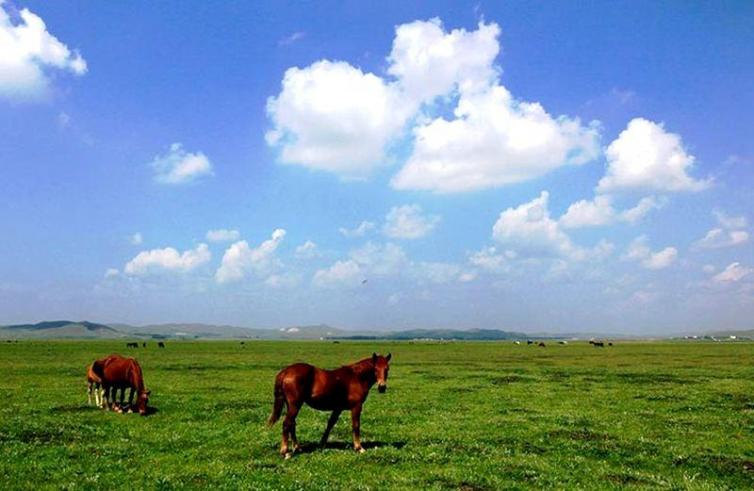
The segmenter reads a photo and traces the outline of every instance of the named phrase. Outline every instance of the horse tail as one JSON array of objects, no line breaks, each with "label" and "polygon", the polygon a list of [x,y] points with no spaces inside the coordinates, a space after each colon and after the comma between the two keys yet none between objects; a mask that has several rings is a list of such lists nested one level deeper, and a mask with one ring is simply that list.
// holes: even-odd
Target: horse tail
[{"label": "horse tail", "polygon": [[285,404],[285,396],[283,388],[282,373],[277,376],[275,380],[274,393],[274,400],[272,413],[268,420],[268,426],[272,426],[277,422],[281,415],[283,408]]}]

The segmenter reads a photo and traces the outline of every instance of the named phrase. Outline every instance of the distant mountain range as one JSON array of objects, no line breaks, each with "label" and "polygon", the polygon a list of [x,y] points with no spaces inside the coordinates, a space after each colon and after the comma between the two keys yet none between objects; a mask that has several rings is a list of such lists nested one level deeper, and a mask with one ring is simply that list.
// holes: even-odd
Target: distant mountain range
[{"label": "distant mountain range", "polygon": [[[608,335],[597,333],[525,333],[492,329],[472,329],[468,330],[442,329],[415,329],[395,331],[356,331],[340,329],[327,325],[294,326],[277,329],[265,329],[249,328],[227,325],[215,325],[195,323],[175,323],[138,326],[117,323],[107,324],[89,322],[60,320],[40,322],[35,324],[24,324],[0,326],[0,340],[5,339],[209,339],[312,340],[327,339],[350,340],[411,340],[415,339],[478,340],[564,339],[633,338],[625,336]],[[738,339],[754,339],[754,330],[707,332],[707,336],[723,339],[734,336]],[[659,339],[664,336],[652,336]]]},{"label": "distant mountain range", "polygon": [[112,324],[108,325],[82,321],[77,322],[63,320],[16,325],[0,326],[0,339],[174,339],[263,339],[268,340],[291,339],[305,340],[330,339],[373,339],[396,340],[423,339],[468,340],[492,340],[527,339],[527,334],[489,329],[458,330],[442,329],[433,330],[427,329],[382,332],[372,331],[349,331],[324,325],[295,326],[277,329],[261,329],[224,325],[213,325],[193,323],[178,323],[136,326],[125,324]]}]

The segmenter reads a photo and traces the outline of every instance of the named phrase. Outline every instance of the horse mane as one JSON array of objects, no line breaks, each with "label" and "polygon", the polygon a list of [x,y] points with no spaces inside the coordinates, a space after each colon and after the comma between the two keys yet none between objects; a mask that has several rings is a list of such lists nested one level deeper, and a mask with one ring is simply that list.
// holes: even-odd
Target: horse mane
[{"label": "horse mane", "polygon": [[355,373],[359,374],[364,372],[368,370],[374,370],[374,364],[371,357],[369,357],[346,366],[343,368],[350,368]]}]

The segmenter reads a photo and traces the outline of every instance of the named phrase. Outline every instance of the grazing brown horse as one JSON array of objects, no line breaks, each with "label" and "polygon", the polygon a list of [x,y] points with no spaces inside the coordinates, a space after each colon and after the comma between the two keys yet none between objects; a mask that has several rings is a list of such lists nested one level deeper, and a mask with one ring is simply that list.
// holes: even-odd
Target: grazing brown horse
[{"label": "grazing brown horse", "polygon": [[141,415],[146,415],[150,391],[145,388],[141,367],[135,359],[114,354],[94,362],[93,369],[101,380],[104,389],[107,406],[112,408],[117,390],[121,390],[120,405],[122,409],[125,389],[130,389],[129,396],[129,407],[133,404],[134,392],[137,396],[136,406]]},{"label": "grazing brown horse", "polygon": [[94,394],[94,402],[97,407],[103,407],[104,403],[103,391],[101,387],[102,382],[100,378],[94,371],[94,364],[90,364],[87,369],[87,383],[88,403],[92,405],[92,397]]},{"label": "grazing brown horse", "polygon": [[372,386],[377,383],[379,393],[385,393],[391,355],[381,356],[374,353],[371,357],[334,370],[326,370],[304,363],[293,364],[280,371],[275,378],[273,411],[267,423],[271,426],[280,418],[284,405],[288,407],[283,424],[280,454],[286,458],[290,458],[289,445],[289,436],[292,441],[294,452],[300,448],[296,436],[296,418],[304,402],[315,409],[332,412],[319,445],[324,446],[342,411],[347,409],[351,411],[354,451],[363,452],[360,437],[360,417],[363,405]]}]

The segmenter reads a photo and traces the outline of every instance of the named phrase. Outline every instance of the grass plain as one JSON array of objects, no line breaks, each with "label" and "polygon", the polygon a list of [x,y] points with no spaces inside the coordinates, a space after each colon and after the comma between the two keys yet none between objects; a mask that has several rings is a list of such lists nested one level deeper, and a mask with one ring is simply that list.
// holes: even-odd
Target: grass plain
[{"label": "grass plain", "polygon": [[[583,342],[542,348],[505,342],[245,342],[169,342],[164,350],[149,342],[147,348],[126,350],[120,341],[32,341],[0,344],[0,489],[116,489],[124,486],[136,489],[218,488],[231,489],[453,489],[476,490],[515,488],[606,489],[627,487],[661,489],[754,489],[754,345],[745,343],[621,342],[612,347],[595,348]],[[325,449],[315,448],[329,415],[305,407],[298,419],[298,434],[305,451],[284,462],[278,455],[281,423],[270,429],[265,424],[271,410],[273,377],[281,367],[300,360],[332,368],[369,356],[373,351],[394,353],[386,394],[370,393],[362,417],[362,436],[368,452],[360,455],[350,450],[350,417],[344,412]],[[135,356],[141,363],[156,413],[146,417],[105,412],[86,405],[84,374],[87,363],[112,351]]]}]

